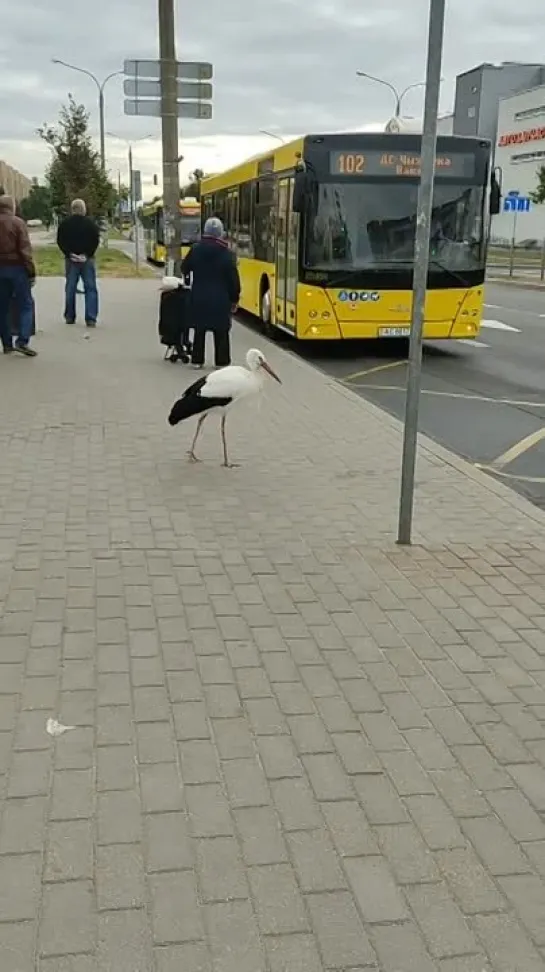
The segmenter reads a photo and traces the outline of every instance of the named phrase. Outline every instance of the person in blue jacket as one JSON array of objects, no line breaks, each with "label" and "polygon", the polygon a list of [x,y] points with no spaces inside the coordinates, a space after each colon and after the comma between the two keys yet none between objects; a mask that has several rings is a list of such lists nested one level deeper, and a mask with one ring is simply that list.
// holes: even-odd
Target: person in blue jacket
[{"label": "person in blue jacket", "polygon": [[222,221],[214,216],[206,221],[201,239],[193,245],[182,262],[181,272],[184,277],[191,275],[191,290],[188,303],[188,323],[193,332],[192,364],[197,368],[204,367],[206,334],[209,330],[214,336],[215,367],[224,367],[231,363],[230,340],[231,316],[236,311],[240,297],[241,286],[235,255],[228,249]]}]

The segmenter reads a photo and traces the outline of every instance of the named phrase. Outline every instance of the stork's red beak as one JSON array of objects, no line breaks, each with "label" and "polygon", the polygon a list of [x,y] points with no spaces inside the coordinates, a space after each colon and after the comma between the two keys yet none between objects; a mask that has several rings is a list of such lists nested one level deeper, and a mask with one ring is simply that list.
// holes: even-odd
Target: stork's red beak
[{"label": "stork's red beak", "polygon": [[261,367],[274,379],[281,384],[281,380],[271,367],[266,361],[261,362]]}]

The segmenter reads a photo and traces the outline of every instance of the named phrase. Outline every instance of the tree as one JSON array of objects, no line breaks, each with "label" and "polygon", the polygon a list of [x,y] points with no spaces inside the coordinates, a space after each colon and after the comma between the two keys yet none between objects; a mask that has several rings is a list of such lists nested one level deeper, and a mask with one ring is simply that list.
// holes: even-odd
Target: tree
[{"label": "tree", "polygon": [[538,183],[536,190],[530,194],[531,201],[537,204],[541,204],[545,202],[545,166],[541,166],[537,171]]},{"label": "tree", "polygon": [[102,171],[99,153],[94,149],[89,131],[89,114],[84,105],[76,103],[73,97],[69,94],[67,104],[61,107],[57,127],[45,124],[38,129],[37,133],[52,150],[53,157],[46,174],[46,180],[51,196],[52,207],[57,212],[66,212],[73,198],[82,198],[86,203],[89,214],[96,217],[111,212],[115,206],[116,192],[106,173]]},{"label": "tree", "polygon": [[46,225],[51,224],[53,212],[52,214],[51,193],[48,185],[39,185],[38,180],[34,177],[28,196],[21,201],[21,215],[26,220],[39,220]]},{"label": "tree", "polygon": [[200,199],[201,195],[201,183],[205,175],[204,171],[198,168],[189,174],[190,182],[181,187],[180,198],[187,198],[185,197]]}]

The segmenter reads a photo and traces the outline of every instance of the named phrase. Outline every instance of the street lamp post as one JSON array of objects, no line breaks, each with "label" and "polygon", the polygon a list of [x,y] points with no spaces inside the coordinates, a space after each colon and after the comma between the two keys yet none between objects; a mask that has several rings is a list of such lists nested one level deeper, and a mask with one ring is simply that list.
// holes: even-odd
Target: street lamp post
[{"label": "street lamp post", "polygon": [[398,90],[395,86],[388,81],[369,74],[363,71],[357,71],[356,73],[358,77],[362,77],[389,88],[392,92],[396,100],[395,114],[395,118],[401,118],[401,108],[403,100],[407,93],[411,90],[420,87],[425,87],[426,82],[419,82],[410,84],[400,92]]},{"label": "street lamp post", "polygon": [[153,137],[151,133],[139,137],[131,141],[112,132],[107,132],[109,136],[125,143],[128,147],[128,158],[129,176],[130,198],[134,233],[135,253],[135,263],[138,270],[140,263],[140,249],[139,228],[137,216],[137,202],[135,194],[135,184],[133,164],[133,144]]},{"label": "street lamp post", "polygon": [[104,88],[108,81],[114,77],[121,75],[123,71],[115,71],[106,76],[102,82],[91,72],[86,69],[70,64],[60,59],[54,58],[51,63],[64,66],[69,69],[85,75],[91,78],[97,87],[98,93],[99,122],[101,167],[104,172],[106,168],[105,147],[105,121],[104,98]]}]

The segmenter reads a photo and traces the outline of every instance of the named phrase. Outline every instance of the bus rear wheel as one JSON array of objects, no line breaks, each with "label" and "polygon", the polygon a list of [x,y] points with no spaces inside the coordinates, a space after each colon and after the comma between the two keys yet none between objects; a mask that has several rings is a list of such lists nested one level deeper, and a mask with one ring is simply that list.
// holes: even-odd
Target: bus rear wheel
[{"label": "bus rear wheel", "polygon": [[260,310],[260,318],[262,331],[270,340],[277,341],[281,341],[283,337],[282,332],[276,327],[272,321],[272,304],[270,287],[268,280],[264,278],[261,285]]}]

